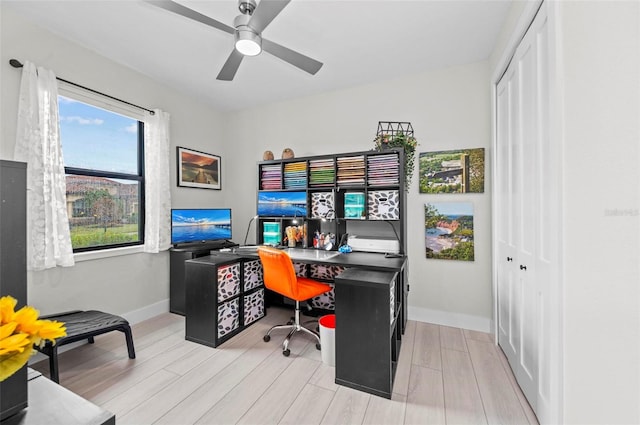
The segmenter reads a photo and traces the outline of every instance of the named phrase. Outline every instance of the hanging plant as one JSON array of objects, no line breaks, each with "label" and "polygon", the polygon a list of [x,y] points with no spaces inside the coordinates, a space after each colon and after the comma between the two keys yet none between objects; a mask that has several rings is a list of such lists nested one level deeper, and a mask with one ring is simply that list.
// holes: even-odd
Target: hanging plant
[{"label": "hanging plant", "polygon": [[402,148],[404,152],[405,191],[408,191],[411,183],[415,162],[415,151],[418,144],[417,140],[413,136],[409,136],[400,131],[394,134],[380,134],[374,139],[375,151],[382,151],[393,148]]}]

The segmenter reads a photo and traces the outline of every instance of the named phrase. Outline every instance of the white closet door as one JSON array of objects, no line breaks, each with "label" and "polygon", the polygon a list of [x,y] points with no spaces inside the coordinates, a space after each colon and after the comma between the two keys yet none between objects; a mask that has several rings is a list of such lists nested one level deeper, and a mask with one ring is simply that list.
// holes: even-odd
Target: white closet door
[{"label": "white closet door", "polygon": [[535,324],[537,335],[537,372],[538,376],[536,412],[541,423],[552,423],[556,421],[558,405],[556,400],[558,396],[559,368],[557,354],[561,351],[558,346],[560,317],[559,300],[551,295],[558,294],[561,276],[560,264],[561,224],[562,209],[560,200],[561,172],[560,167],[562,151],[560,144],[552,140],[550,134],[551,119],[550,78],[551,73],[548,19],[543,7],[531,29],[535,34],[535,44],[537,55],[537,75],[535,96],[537,100],[535,153],[537,160],[532,175],[536,192],[535,215],[536,224],[534,270],[536,283],[537,313]]},{"label": "white closet door", "polygon": [[552,309],[550,305],[549,289],[558,275],[559,211],[558,196],[558,148],[551,144],[549,136],[549,79],[547,17],[543,6],[517,49],[507,71],[497,86],[496,206],[497,222],[496,236],[497,251],[496,268],[498,307],[498,340],[509,361],[518,382],[529,402],[541,421],[550,407],[551,381],[550,361],[551,357],[550,328]]},{"label": "white closet door", "polygon": [[497,221],[498,225],[496,229],[498,265],[496,277],[498,281],[498,326],[499,342],[502,348],[510,362],[516,362],[519,344],[519,318],[514,301],[518,298],[517,287],[513,282],[517,279],[514,260],[517,248],[516,233],[514,229],[516,204],[514,195],[516,162],[515,157],[517,151],[515,146],[517,122],[517,90],[518,86],[517,75],[513,68],[509,68],[497,87],[497,141],[496,156],[497,178],[495,183],[497,199]]}]

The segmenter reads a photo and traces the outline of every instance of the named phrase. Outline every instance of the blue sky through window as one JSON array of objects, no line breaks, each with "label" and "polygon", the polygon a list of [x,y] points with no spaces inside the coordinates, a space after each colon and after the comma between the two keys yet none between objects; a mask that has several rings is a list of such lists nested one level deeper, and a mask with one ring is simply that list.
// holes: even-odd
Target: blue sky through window
[{"label": "blue sky through window", "polygon": [[59,95],[59,116],[61,137],[65,166],[95,170],[133,174],[137,174],[138,124],[137,120]]}]

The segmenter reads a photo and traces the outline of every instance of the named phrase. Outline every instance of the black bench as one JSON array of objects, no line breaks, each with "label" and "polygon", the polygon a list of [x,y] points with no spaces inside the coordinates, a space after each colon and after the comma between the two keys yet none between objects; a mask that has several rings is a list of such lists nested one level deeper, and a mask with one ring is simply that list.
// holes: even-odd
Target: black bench
[{"label": "black bench", "polygon": [[113,331],[122,331],[125,335],[129,358],[135,360],[135,352],[131,330],[130,326],[127,320],[119,316],[99,311],[92,310],[90,311],[74,311],[44,316],[40,319],[54,320],[60,322],[64,322],[67,335],[56,340],[55,345],[48,341],[41,347],[35,346],[36,349],[49,357],[50,377],[54,382],[59,383],[58,356],[58,348],[63,345],[82,340],[87,339],[89,343],[94,343],[94,337],[98,335]]}]

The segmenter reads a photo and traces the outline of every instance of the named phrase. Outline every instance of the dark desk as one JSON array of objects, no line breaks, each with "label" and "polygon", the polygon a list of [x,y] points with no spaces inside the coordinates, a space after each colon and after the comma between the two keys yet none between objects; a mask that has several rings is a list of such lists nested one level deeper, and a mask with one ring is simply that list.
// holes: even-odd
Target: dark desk
[{"label": "dark desk", "polygon": [[29,369],[28,396],[28,407],[3,421],[1,425],[40,425],[44,424],[51,425],[115,425],[115,415],[107,411],[41,375],[39,372]]},{"label": "dark desk", "polygon": [[[406,266],[407,264],[407,257],[399,258],[385,258],[384,254],[379,253],[357,252],[353,252],[346,254],[342,254],[335,251],[327,251],[311,249],[293,248],[287,248],[286,250],[294,262],[309,264],[320,264],[340,266],[368,270],[387,272],[398,272],[397,294],[398,299],[402,307],[400,313],[401,334],[404,334],[406,328],[407,316],[407,311],[406,307],[408,300],[408,283]],[[248,258],[258,258],[257,249],[239,249],[233,249],[229,252],[211,252],[211,257],[222,258],[238,256]],[[325,253],[330,257],[316,257],[306,253],[316,253],[314,252]]]},{"label": "dark desk", "polygon": [[[331,265],[345,267],[344,271],[335,277],[335,300],[336,322],[335,340],[336,358],[336,383],[391,399],[393,384],[402,337],[406,323],[406,306],[407,296],[405,272],[406,258],[385,258],[384,254],[357,252],[342,254],[332,251],[290,248],[285,250],[294,262],[298,263]],[[234,252],[212,252],[210,257],[198,260],[212,263],[230,260],[239,256],[243,258],[258,258],[257,249],[240,250]]]},{"label": "dark desk", "polygon": [[[346,254],[342,254],[335,251],[326,251],[313,249],[291,248],[284,249],[295,262],[311,264],[322,264],[361,268],[369,270],[388,271],[398,272],[404,269],[406,262],[406,257],[402,258],[385,258],[385,254],[362,252],[354,252]],[[253,249],[243,249],[241,248],[236,250],[232,249],[228,252],[211,252],[211,257],[223,257],[238,256],[250,258],[254,258],[258,257],[257,250]],[[318,256],[314,256],[317,252]]]}]

